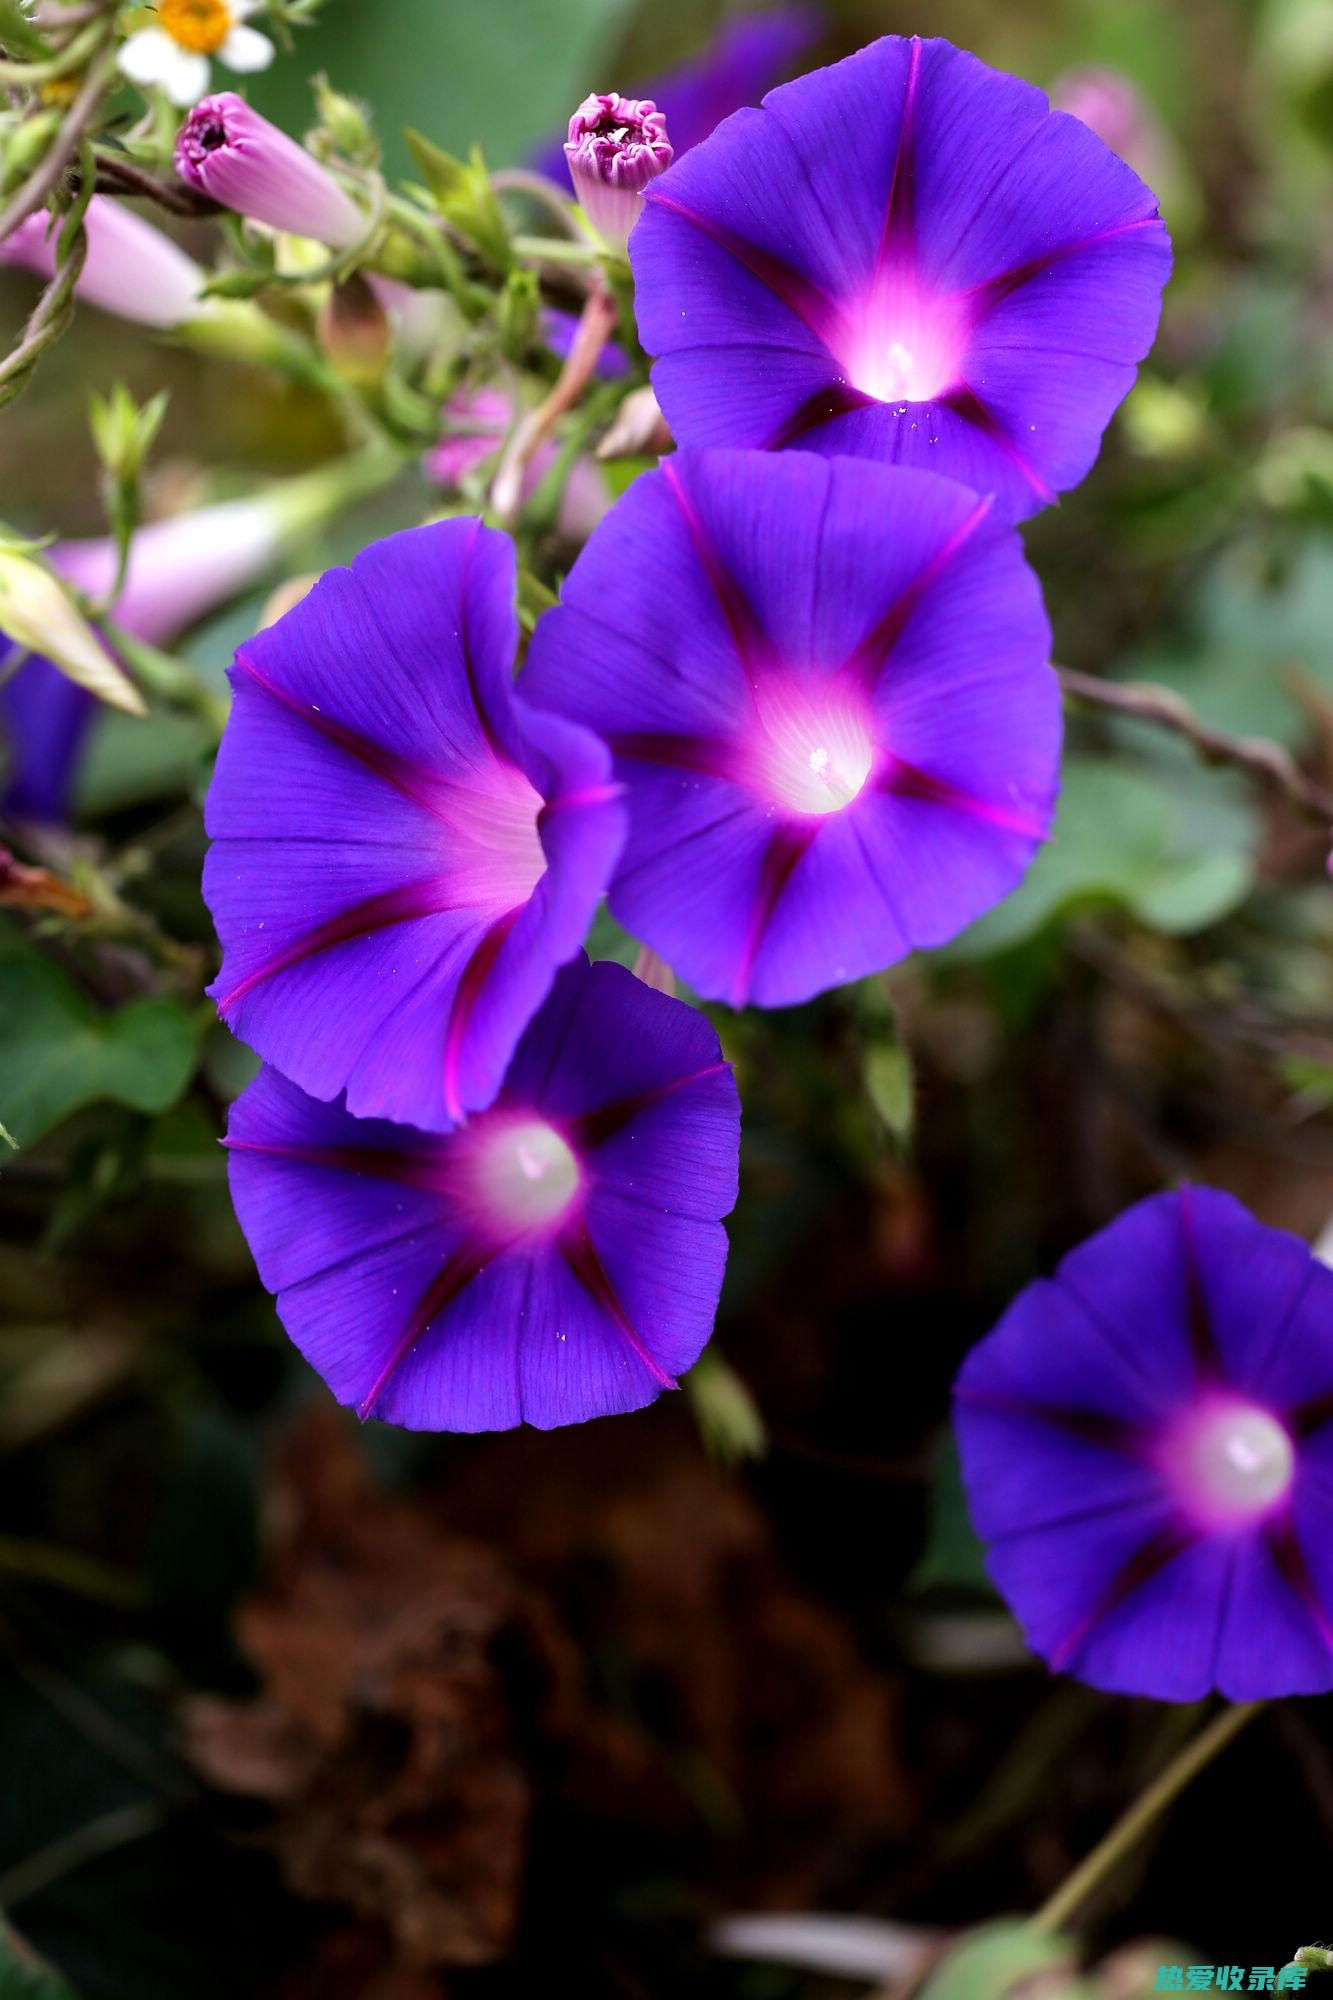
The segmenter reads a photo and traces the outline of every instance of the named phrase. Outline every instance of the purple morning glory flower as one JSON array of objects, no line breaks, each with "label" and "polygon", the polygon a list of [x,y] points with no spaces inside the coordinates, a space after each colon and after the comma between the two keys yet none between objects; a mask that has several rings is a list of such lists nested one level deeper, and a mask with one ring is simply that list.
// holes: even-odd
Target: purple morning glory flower
[{"label": "purple morning glory flower", "polygon": [[243,1229],[290,1335],[340,1400],[360,1413],[417,1429],[492,1430],[527,1422],[542,1429],[645,1406],[695,1361],[712,1330],[728,1248],[721,1220],[736,1200],[740,1112],[735,1082],[708,1020],[611,963],[589,964],[581,955],[559,974],[551,996],[523,1035],[495,1105],[446,1137],[348,1115],[342,1106],[315,1102],[270,1067],[233,1106],[227,1135],[232,1193]]},{"label": "purple morning glory flower", "polygon": [[[807,5],[782,5],[761,13],[750,13],[725,25],[701,57],[635,89],[635,95],[652,100],[665,116],[676,158],[707,137],[722,119],[741,107],[755,102],[771,84],[790,71],[802,54],[818,40],[824,24],[818,8]],[[533,162],[557,184],[564,185],[566,171],[563,147],[558,139],[541,148]]]},{"label": "purple morning glory flower", "polygon": [[968,1499],[994,1578],[1033,1647],[1053,1667],[1107,1690],[1192,1702],[1214,1689],[1237,1701],[1333,1689],[1333,1275],[1297,1237],[1262,1225],[1229,1194],[1189,1187],[1140,1202],[1066,1257],[1051,1280],[1030,1285],[963,1365],[956,1389],[956,1422]]},{"label": "purple morning glory flower", "polygon": [[1079,121],[1051,111],[1043,92],[939,40],[889,38],[768,94],[762,109],[739,112],[649,188],[631,247],[640,338],[657,360],[653,379],[666,420],[679,443],[804,448],[926,467],[994,495],[1008,518],[1027,517],[1087,474],[1105,428],[1154,338],[1171,250],[1153,193]]},{"label": "purple morning glory flower", "polygon": [[884,967],[913,948],[941,944],[1015,886],[1050,827],[1062,725],[1041,594],[1015,536],[974,493],[930,474],[801,454],[678,453],[634,482],[576,560],[558,605],[539,621],[519,688],[533,699],[593,728],[611,744],[630,805],[630,836],[609,896],[613,913],[700,993],[739,1005],[784,1006]]},{"label": "purple morning glory flower", "polygon": [[351,1112],[443,1130],[493,1100],[520,1035],[548,993],[556,970],[578,952],[623,840],[624,816],[605,747],[584,728],[536,710],[513,693],[515,562],[511,541],[474,520],[458,519],[388,537],[325,576],[293,611],[241,647],[230,676],[236,694],[205,811],[211,845],[203,883],[225,955],[211,992],[231,1029],[311,1095],[330,1100],[345,1090]]}]

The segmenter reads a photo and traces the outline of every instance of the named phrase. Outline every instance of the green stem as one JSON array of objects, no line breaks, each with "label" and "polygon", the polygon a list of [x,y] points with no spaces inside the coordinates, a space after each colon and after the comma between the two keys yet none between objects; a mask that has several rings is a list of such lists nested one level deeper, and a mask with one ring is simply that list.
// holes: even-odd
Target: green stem
[{"label": "green stem", "polygon": [[1032,1927],[1055,1932],[1064,1926],[1135,1846],[1165,1810],[1266,1705],[1261,1701],[1225,1707],[1163,1770],[1031,1919]]},{"label": "green stem", "polygon": [[390,484],[411,461],[411,453],[376,443],[269,487],[260,497],[273,511],[286,544],[317,528],[344,509],[374,495]]},{"label": "green stem", "polygon": [[104,19],[99,15],[59,53],[47,59],[29,62],[0,59],[0,83],[32,88],[57,80],[83,68],[105,35]]},{"label": "green stem", "polygon": [[169,1821],[169,1810],[153,1799],[117,1808],[58,1839],[24,1859],[0,1877],[0,1901],[7,1910],[54,1885],[69,1874],[122,1847],[155,1834]]},{"label": "green stem", "polygon": [[0,1573],[58,1587],[78,1596],[126,1610],[142,1609],[146,1592],[136,1577],[90,1556],[41,1541],[0,1535]]},{"label": "green stem", "polygon": [[605,253],[591,243],[524,235],[514,236],[513,245],[516,254],[522,259],[550,264],[564,264],[595,270]]}]

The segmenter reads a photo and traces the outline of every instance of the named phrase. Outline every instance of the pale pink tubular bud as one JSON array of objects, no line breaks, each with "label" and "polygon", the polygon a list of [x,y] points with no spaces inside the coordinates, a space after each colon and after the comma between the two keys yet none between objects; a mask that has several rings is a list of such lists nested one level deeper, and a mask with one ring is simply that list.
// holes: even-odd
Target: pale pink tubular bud
[{"label": "pale pink tubular bud", "polygon": [[615,93],[591,94],[571,117],[564,151],[575,193],[593,227],[606,242],[623,248],[641,211],[644,189],[671,164],[673,153],[663,115],[651,101],[625,98]]},{"label": "pale pink tubular bud", "polygon": [[[169,237],[116,199],[99,195],[91,200],[86,217],[87,255],[75,289],[82,299],[129,320],[161,329],[174,328],[198,313],[204,273]],[[49,280],[55,269],[55,246],[59,226],[46,211],[29,216],[0,246],[0,262],[20,265]]]},{"label": "pale pink tubular bud", "polygon": [[285,233],[309,238],[336,249],[348,247],[365,234],[366,216],[328,170],[304,148],[232,92],[221,92],[203,99],[191,112],[176,137],[175,168],[182,179],[226,207]]},{"label": "pale pink tubular bud", "polygon": [[[127,631],[151,644],[162,645],[249,584],[276,560],[283,538],[282,506],[269,496],[223,502],[141,527],[132,538],[126,576],[112,615]],[[96,597],[112,587],[117,571],[117,549],[109,538],[63,543],[52,550],[51,561],[76,588]]]}]

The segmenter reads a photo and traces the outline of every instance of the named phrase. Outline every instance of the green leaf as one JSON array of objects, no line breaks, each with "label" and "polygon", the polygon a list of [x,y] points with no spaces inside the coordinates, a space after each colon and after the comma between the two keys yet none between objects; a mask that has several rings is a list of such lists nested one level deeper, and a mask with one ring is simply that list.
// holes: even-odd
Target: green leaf
[{"label": "green leaf", "polygon": [[26,55],[39,60],[49,57],[51,53],[50,45],[27,18],[16,0],[0,0],[0,44],[13,53]]},{"label": "green leaf", "polygon": [[985,1594],[993,1599],[994,1591],[986,1569],[984,1549],[971,1524],[956,1446],[950,1436],[940,1453],[931,1483],[926,1544],[907,1586],[913,1592],[936,1590]]},{"label": "green leaf", "polygon": [[0,2000],[76,2000],[75,1992],[62,1975],[41,1958],[4,1919],[0,1916]]},{"label": "green leaf", "polygon": [[93,819],[159,798],[187,795],[200,786],[213,741],[202,724],[188,717],[155,713],[143,724],[109,713],[93,737],[77,782],[76,803],[80,819]]},{"label": "green leaf", "polygon": [[200,297],[228,300],[251,300],[272,282],[272,274],[264,269],[230,268],[213,274],[201,288]]},{"label": "green leaf", "polygon": [[410,127],[405,135],[414,160],[442,215],[497,269],[507,272],[513,260],[508,228],[479,147],[474,145],[467,162],[456,157]]},{"label": "green leaf", "polygon": [[89,1103],[107,1099],[143,1113],[166,1110],[186,1090],[195,1062],[195,1033],[189,1016],[175,1000],[145,996],[110,1012],[99,1009],[60,968],[14,929],[0,928],[0,1043],[4,1063],[0,1075],[0,1119],[19,1145],[30,1145]]},{"label": "green leaf", "polygon": [[[1309,735],[1309,723],[1296,697],[1302,682],[1333,696],[1333,552],[1325,541],[1312,539],[1280,568],[1267,564],[1260,548],[1244,543],[1225,549],[1197,585],[1185,643],[1141,649],[1117,662],[1116,677],[1156,682],[1181,694],[1212,724],[1232,733],[1266,735],[1295,748]],[[1148,725],[1133,725],[1135,742],[1143,743]]]},{"label": "green leaf", "polygon": [[601,905],[595,915],[586,947],[589,957],[593,960],[612,960],[632,970],[642,948],[640,942],[625,931],[611,915],[607,906]]},{"label": "green leaf", "polygon": [[1000,1921],[967,1935],[947,1952],[920,1989],[919,2000],[1016,2000],[1039,1985],[1043,2000],[1094,2000],[1094,1988],[1078,1975],[1072,1947],[1064,1940],[1013,1919]]},{"label": "green leaf", "polygon": [[1109,761],[1069,758],[1066,763],[1055,831],[1016,892],[963,934],[941,957],[970,963],[1022,944],[1073,908],[1108,904],[1122,906],[1150,928],[1174,935],[1191,935],[1222,919],[1246,897],[1253,882],[1259,823],[1246,797],[1219,774],[1168,768],[1155,774]]},{"label": "green leaf", "polygon": [[726,1466],[764,1455],[767,1449],[767,1435],[763,1419],[744,1381],[712,1347],[703,1354],[682,1380],[706,1449]]},{"label": "green leaf", "polygon": [[891,1138],[900,1145],[906,1146],[911,1140],[915,1116],[915,1088],[914,1067],[910,1051],[899,1038],[882,1036],[866,1045],[863,1062],[863,1076],[868,1096]]}]

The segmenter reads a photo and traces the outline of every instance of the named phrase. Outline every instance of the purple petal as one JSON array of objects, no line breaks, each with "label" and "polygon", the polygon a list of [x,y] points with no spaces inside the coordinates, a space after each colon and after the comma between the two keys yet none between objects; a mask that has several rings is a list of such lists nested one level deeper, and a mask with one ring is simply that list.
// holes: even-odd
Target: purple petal
[{"label": "purple petal", "polygon": [[0,687],[0,709],[8,761],[8,778],[0,802],[7,813],[41,822],[59,822],[67,818],[70,795],[80,756],[96,711],[96,700],[44,659],[34,657]]},{"label": "purple petal", "polygon": [[1312,1257],[1308,1245],[1294,1235],[1263,1225],[1235,1198],[1211,1188],[1189,1188],[1179,1196],[1182,1225],[1220,1374],[1236,1388],[1283,1412],[1333,1395],[1333,1345],[1323,1331],[1333,1325],[1333,1273]]},{"label": "purple petal", "polygon": [[443,1129],[493,1100],[520,1035],[549,990],[555,971],[578,950],[618,853],[624,826],[604,746],[579,726],[533,710],[513,694],[513,550],[505,537],[458,520],[391,538],[367,550],[349,571],[332,571],[292,613],[243,648],[232,674],[236,697],[207,806],[206,894],[226,955],[212,992],[228,1025],[304,1089],[326,1100],[345,1090],[353,1112]]},{"label": "purple petal", "polygon": [[1038,591],[1015,537],[971,493],[938,478],[843,461],[719,452],[681,455],[635,483],[574,565],[560,605],[538,624],[520,686],[527,695],[594,728],[612,744],[630,806],[630,835],[610,896],[617,919],[652,946],[699,992],[738,1004],[789,1005],[947,938],[1016,885],[1051,821],[1060,740],[1059,694],[1046,663],[1050,637]]},{"label": "purple petal", "polygon": [[[553,307],[544,308],[541,318],[542,335],[549,348],[564,361],[572,349],[580,323],[580,315]],[[613,340],[606,343],[593,371],[598,379],[614,381],[627,379],[631,371],[628,357],[619,342]],[[561,153],[561,168],[563,177],[563,153]]]},{"label": "purple petal", "polygon": [[[519,1045],[500,1104],[460,1131],[442,1135],[351,1117],[342,1106],[317,1102],[268,1067],[233,1107],[228,1134],[232,1190],[239,1218],[291,1336],[344,1404],[410,1428],[480,1430],[528,1422],[543,1427],[644,1406],[696,1358],[711,1332],[727,1250],[721,1219],[735,1201],[740,1117],[735,1084],[707,1020],[610,963],[592,967],[581,957],[565,969]],[[538,1223],[498,1223],[479,1192],[478,1162],[528,1115],[579,1165],[567,1205]]]},{"label": "purple petal", "polygon": [[[1276,1694],[1326,1693],[1333,1685],[1333,1639],[1326,1607],[1333,1607],[1333,1571],[1320,1553],[1328,1540],[1329,1500],[1327,1496],[1310,1507],[1297,1499],[1297,1560],[1293,1563],[1288,1539],[1247,1538],[1236,1545],[1233,1570],[1219,1633],[1214,1684],[1229,1701],[1270,1699]],[[1304,1549],[1316,1558],[1307,1566]],[[1299,1534],[1306,1518],[1310,1524],[1304,1535]],[[1312,1581],[1317,1573],[1322,1591]]]},{"label": "purple petal", "polygon": [[1155,332],[1171,250],[1151,192],[1077,120],[1051,113],[1044,94],[941,41],[891,38],[770,93],[760,111],[739,113],[652,185],[631,245],[639,326],[665,416],[681,445],[730,443],[864,456],[941,471],[993,496],[1008,518],[1024,518],[1082,477]]},{"label": "purple petal", "polygon": [[[1333,1511],[1333,1409],[1326,1356],[1332,1278],[1295,1239],[1261,1225],[1230,1197],[1207,1188],[1188,1188],[1140,1203],[1064,1259],[1052,1281],[1031,1284],[966,1360],[956,1386],[956,1425],[970,1510],[988,1549],[988,1566],[1032,1644],[1054,1667],[1109,1690],[1193,1701],[1214,1688],[1239,1701],[1333,1687],[1333,1561],[1328,1530]],[[1286,1400],[1297,1386],[1322,1391],[1302,1407]]]},{"label": "purple petal", "polygon": [[999,1541],[988,1550],[987,1562],[992,1578],[1015,1612],[1030,1646],[1054,1668],[1109,1692],[1147,1694],[1161,1700],[1183,1702],[1201,1700],[1215,1684],[1215,1658],[1234,1557],[1233,1544],[1221,1541],[1184,1543],[1165,1510],[1141,1506],[1092,1515],[1078,1523],[1076,1535],[1066,1523]]}]

